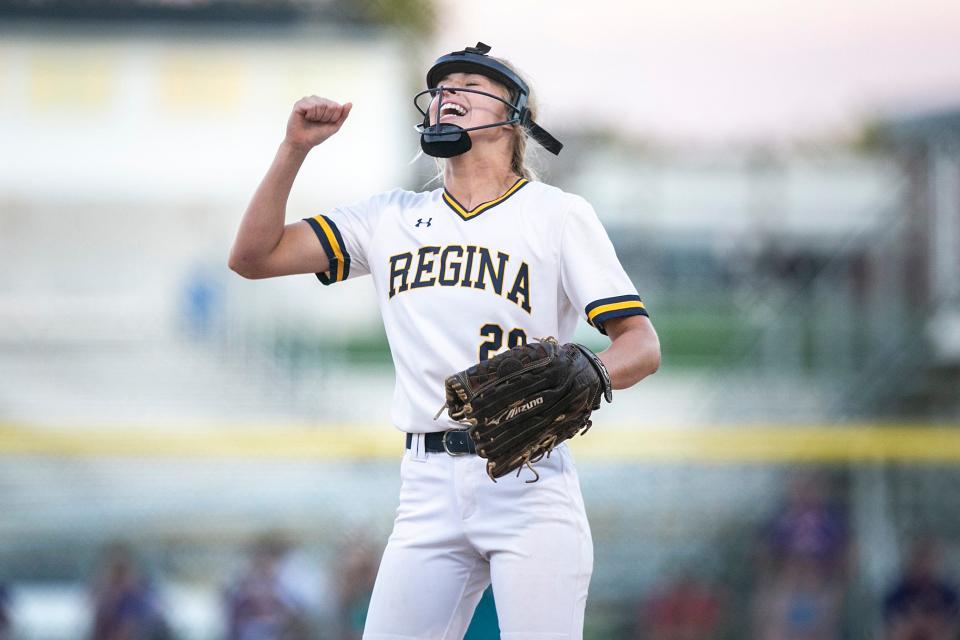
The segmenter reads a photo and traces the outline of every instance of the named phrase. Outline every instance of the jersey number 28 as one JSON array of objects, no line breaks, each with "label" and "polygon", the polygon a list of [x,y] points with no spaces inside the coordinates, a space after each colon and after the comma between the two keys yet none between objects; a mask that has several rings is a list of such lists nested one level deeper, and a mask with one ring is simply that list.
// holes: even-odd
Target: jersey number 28
[{"label": "jersey number 28", "polygon": [[[483,325],[480,329],[480,335],[488,339],[479,346],[479,361],[484,361],[488,359],[503,346],[504,329],[497,324],[491,323]],[[519,328],[515,328],[510,330],[507,336],[507,348],[512,348],[527,344],[527,336],[523,329]]]}]

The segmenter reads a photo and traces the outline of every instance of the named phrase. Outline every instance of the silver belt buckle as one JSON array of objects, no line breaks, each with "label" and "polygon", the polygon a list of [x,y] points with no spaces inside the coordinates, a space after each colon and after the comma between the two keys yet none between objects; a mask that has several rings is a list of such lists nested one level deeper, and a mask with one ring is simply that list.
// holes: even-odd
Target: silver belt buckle
[{"label": "silver belt buckle", "polygon": [[456,457],[466,455],[470,452],[465,451],[463,452],[454,452],[449,449],[447,438],[448,434],[453,432],[462,433],[466,433],[467,430],[463,429],[450,429],[443,432],[442,441],[444,450],[448,455]]}]

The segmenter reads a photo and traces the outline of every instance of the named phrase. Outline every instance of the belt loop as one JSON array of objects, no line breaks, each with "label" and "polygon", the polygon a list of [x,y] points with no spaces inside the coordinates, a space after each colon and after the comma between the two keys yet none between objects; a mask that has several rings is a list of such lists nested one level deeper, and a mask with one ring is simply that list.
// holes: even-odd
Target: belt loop
[{"label": "belt loop", "polygon": [[413,459],[421,462],[425,462],[427,457],[425,437],[425,434],[421,433],[417,433],[413,435],[414,440],[412,449],[413,455]]}]

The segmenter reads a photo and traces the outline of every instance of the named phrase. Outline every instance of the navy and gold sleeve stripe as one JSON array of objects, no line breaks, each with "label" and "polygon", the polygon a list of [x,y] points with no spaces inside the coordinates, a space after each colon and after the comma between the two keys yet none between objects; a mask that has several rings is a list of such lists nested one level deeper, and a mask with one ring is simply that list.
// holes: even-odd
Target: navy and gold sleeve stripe
[{"label": "navy and gold sleeve stripe", "polygon": [[329,271],[316,274],[322,284],[327,285],[348,279],[351,259],[345,247],[342,236],[334,222],[329,218],[323,215],[319,215],[303,219],[309,223],[317,236],[329,260]]},{"label": "navy and gold sleeve stripe", "polygon": [[603,325],[608,319],[636,315],[649,316],[641,298],[636,295],[623,295],[599,299],[592,302],[585,307],[585,311],[588,323],[598,329],[602,334],[607,335]]}]

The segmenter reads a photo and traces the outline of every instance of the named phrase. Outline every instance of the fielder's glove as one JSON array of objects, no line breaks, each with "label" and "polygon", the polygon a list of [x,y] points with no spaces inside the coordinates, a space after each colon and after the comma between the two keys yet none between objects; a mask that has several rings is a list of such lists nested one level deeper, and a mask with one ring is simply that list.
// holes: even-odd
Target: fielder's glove
[{"label": "fielder's glove", "polygon": [[437,416],[446,408],[451,418],[466,425],[479,455],[487,460],[487,473],[493,481],[526,465],[535,473],[534,481],[540,477],[531,465],[550,453],[555,446],[579,433],[585,433],[591,425],[590,413],[600,407],[600,398],[612,401],[612,387],[606,368],[594,353],[582,345],[571,343],[560,345],[554,337],[547,337],[531,344],[515,347],[447,378],[445,382],[446,403]]}]

